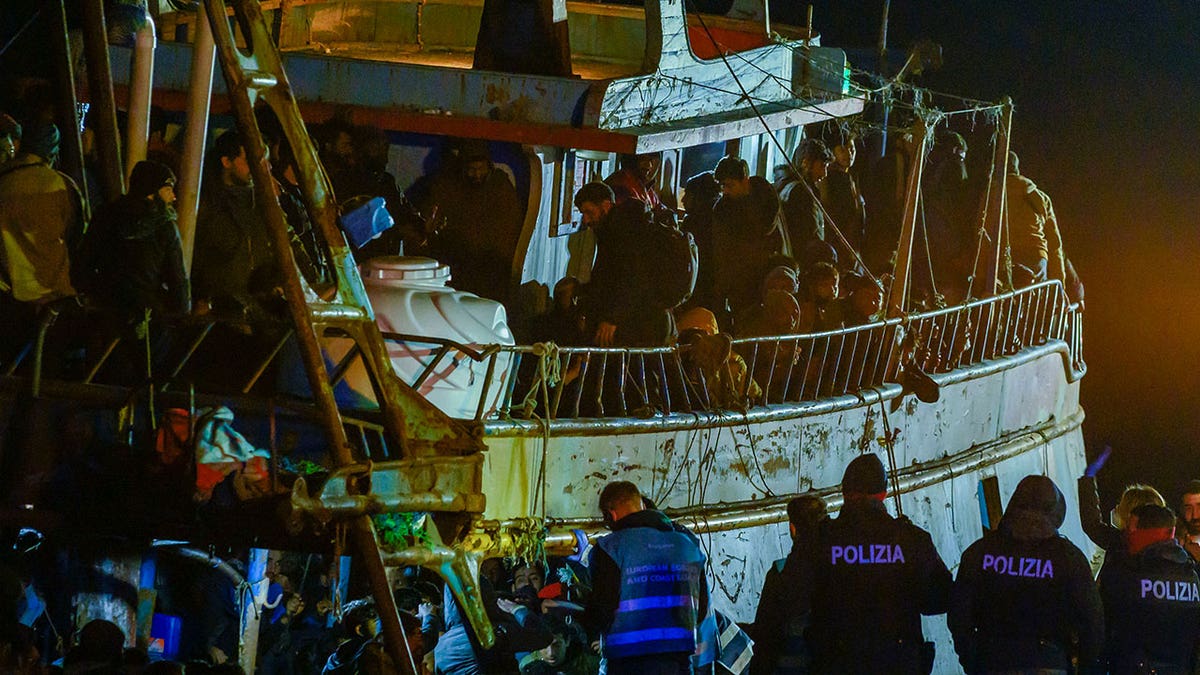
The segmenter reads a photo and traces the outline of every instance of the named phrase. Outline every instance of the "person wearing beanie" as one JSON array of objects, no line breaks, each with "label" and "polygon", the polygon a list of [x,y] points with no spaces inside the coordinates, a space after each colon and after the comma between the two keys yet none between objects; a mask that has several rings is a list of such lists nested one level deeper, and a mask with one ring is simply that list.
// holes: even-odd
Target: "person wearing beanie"
[{"label": "person wearing beanie", "polygon": [[847,467],[842,481],[843,506],[837,518],[826,522],[817,538],[811,621],[808,633],[813,673],[930,673],[933,665],[933,644],[925,642],[920,618],[946,612],[952,579],[929,534],[903,517],[891,517],[886,508],[887,476],[879,457],[871,452],[855,458]]},{"label": "person wearing beanie", "polygon": [[77,285],[98,305],[115,309],[122,315],[140,320],[147,308],[156,313],[187,313],[191,308],[188,278],[183,265],[182,252],[174,207],[175,176],[169,167],[147,159],[138,163],[130,173],[128,194],[99,209],[81,247],[75,277]]},{"label": "person wearing beanie", "polygon": [[1072,543],[1058,533],[1066,514],[1066,500],[1056,485],[1046,476],[1030,475],[1019,483],[997,528],[971,545],[963,554],[952,594],[948,622],[960,663],[967,674],[997,672],[1073,672],[1075,662],[1080,672],[1094,672],[1098,665],[1104,633],[1101,602],[1086,556]]},{"label": "person wearing beanie", "polygon": [[1098,579],[1105,615],[1107,673],[1191,673],[1200,637],[1200,581],[1187,553],[1174,538],[1175,514],[1165,506],[1149,503],[1137,507],[1131,511],[1126,529],[1127,553],[1109,557]]}]

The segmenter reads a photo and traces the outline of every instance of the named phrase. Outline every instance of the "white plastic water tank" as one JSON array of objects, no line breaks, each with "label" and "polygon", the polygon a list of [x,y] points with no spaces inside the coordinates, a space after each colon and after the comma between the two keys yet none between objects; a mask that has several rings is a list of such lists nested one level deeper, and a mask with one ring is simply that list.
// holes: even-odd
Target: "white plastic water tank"
[{"label": "white plastic water tank", "polygon": [[[389,256],[370,259],[361,267],[361,275],[376,316],[377,325],[383,332],[446,339],[480,350],[489,345],[514,345],[514,340],[507,324],[506,310],[501,303],[448,287],[449,267],[430,258]],[[474,418],[483,395],[490,357],[477,362],[459,349],[451,349],[415,390],[451,417],[466,419]],[[389,356],[400,379],[411,386],[437,355],[440,345],[433,342],[388,340]],[[356,360],[337,392],[340,403],[376,406],[374,395],[361,360]],[[512,354],[498,353],[483,409],[484,416],[495,413],[508,387]],[[337,363],[350,347],[347,339],[329,339],[325,341],[326,352],[333,363]]]}]

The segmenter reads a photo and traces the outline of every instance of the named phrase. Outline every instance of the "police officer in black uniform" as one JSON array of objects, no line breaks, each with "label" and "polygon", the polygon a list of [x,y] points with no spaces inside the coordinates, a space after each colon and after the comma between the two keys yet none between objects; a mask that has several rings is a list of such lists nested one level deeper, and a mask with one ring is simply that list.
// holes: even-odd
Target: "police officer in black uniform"
[{"label": "police officer in black uniform", "polygon": [[844,504],[837,518],[826,523],[818,537],[812,616],[808,637],[813,673],[928,673],[932,667],[932,645],[924,642],[920,616],[946,612],[952,579],[929,534],[902,517],[894,518],[885,510],[886,475],[878,455],[865,454],[849,463],[842,482]]},{"label": "police officer in black uniform", "polygon": [[987,534],[964,551],[952,595],[948,621],[961,664],[968,675],[1001,671],[1071,672],[1075,660],[1082,672],[1094,671],[1100,652],[1104,621],[1099,595],[1084,554],[1057,531],[1065,519],[1066,501],[1056,485],[1047,477],[1034,475],[1025,477],[1018,485],[997,530]]},{"label": "police officer in black uniform", "polygon": [[1153,503],[1132,510],[1126,551],[1110,552],[1099,580],[1107,630],[1106,651],[1109,672],[1115,674],[1136,673],[1191,674],[1200,631],[1200,582],[1187,553],[1174,539],[1175,514],[1169,509]]}]

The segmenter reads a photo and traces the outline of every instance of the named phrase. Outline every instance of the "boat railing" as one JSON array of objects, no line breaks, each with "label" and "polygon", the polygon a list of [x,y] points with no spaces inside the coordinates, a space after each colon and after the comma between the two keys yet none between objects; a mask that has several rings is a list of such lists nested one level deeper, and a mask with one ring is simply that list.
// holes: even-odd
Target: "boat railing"
[{"label": "boat railing", "polygon": [[[533,418],[650,417],[661,414],[747,410],[756,406],[789,404],[847,395],[889,383],[905,383],[906,373],[945,374],[1058,340],[1066,343],[1071,382],[1082,374],[1082,312],[1069,302],[1061,282],[1051,281],[959,305],[828,332],[731,339],[731,357],[713,367],[691,346],[645,348],[562,347],[546,343],[480,349],[428,338],[413,339],[440,344],[436,360],[455,350],[488,365],[475,420],[494,418],[528,419]],[[508,377],[499,378],[498,365],[508,362]]]}]

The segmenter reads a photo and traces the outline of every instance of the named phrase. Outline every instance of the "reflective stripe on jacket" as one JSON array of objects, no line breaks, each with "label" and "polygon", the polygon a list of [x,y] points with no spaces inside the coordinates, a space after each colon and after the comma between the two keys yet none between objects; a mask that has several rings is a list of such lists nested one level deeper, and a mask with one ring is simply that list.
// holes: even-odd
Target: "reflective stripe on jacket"
[{"label": "reflective stripe on jacket", "polygon": [[621,573],[620,601],[612,625],[604,637],[603,655],[610,659],[680,652],[693,653],[697,645],[698,611],[703,581],[704,556],[694,536],[677,530],[668,532],[646,527],[619,530],[600,539],[596,544],[613,559]]}]

